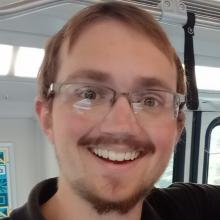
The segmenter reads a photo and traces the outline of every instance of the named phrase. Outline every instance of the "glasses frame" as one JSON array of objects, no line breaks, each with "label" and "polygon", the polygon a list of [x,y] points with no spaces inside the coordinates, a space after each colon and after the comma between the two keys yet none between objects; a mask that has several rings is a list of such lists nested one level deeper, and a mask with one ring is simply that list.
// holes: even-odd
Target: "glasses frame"
[{"label": "glasses frame", "polygon": [[[115,90],[109,87],[105,86],[101,86],[96,83],[94,83],[88,82],[90,83],[84,82],[71,82],[69,83],[65,82],[63,83],[51,83],[48,90],[47,97],[49,99],[54,97],[55,95],[60,93],[60,89],[65,85],[82,84],[95,86],[104,88],[109,90],[112,91],[113,95],[113,98],[111,104],[112,105],[115,103],[120,96],[125,96],[127,99],[130,105],[132,105],[131,96],[132,92],[118,92]],[[180,110],[183,109],[184,106],[186,102],[186,97],[184,94],[176,93],[171,91],[156,89],[147,89],[147,91],[152,91],[165,92],[170,94],[173,95],[174,99],[173,108],[174,106],[174,112],[176,116]]]}]

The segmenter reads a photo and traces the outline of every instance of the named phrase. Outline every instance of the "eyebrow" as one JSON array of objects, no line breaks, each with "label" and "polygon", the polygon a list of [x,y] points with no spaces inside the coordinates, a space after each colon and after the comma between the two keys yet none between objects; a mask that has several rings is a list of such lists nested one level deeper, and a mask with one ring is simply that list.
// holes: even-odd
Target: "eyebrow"
[{"label": "eyebrow", "polygon": [[[65,82],[69,82],[77,80],[90,80],[95,82],[104,83],[113,83],[113,80],[110,73],[108,72],[98,70],[88,69],[82,69],[78,70],[69,75],[65,80]],[[170,91],[172,90],[166,83],[159,79],[152,77],[146,77],[142,76],[135,79],[133,85],[135,90],[136,89],[153,88],[157,88]]]},{"label": "eyebrow", "polygon": [[137,88],[157,88],[166,90],[171,91],[172,89],[164,82],[159,79],[151,77],[137,77],[139,78],[134,81],[136,81],[135,85],[139,87]]},{"label": "eyebrow", "polygon": [[69,82],[67,81],[82,80],[91,80],[97,82],[112,82],[112,78],[110,77],[110,73],[105,72],[97,70],[84,69],[82,70],[78,70],[69,75],[65,80],[65,81]]}]

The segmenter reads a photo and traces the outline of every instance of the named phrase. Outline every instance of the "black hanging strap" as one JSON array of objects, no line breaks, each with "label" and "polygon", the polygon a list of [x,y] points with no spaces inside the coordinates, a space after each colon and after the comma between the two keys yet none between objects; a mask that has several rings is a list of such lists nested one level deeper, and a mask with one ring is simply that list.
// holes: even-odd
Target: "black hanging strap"
[{"label": "black hanging strap", "polygon": [[185,40],[184,57],[184,61],[186,73],[187,85],[187,100],[186,104],[188,109],[193,110],[197,110],[199,106],[198,92],[197,87],[195,73],[195,60],[194,55],[193,38],[194,34],[195,18],[195,14],[190,12],[187,12],[187,16],[188,18],[187,22],[183,27],[183,28],[185,32]]}]

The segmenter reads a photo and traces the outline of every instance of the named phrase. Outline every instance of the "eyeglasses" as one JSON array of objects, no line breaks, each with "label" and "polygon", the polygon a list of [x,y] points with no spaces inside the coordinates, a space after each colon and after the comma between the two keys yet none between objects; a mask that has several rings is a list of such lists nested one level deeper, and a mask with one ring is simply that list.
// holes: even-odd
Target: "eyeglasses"
[{"label": "eyeglasses", "polygon": [[95,117],[101,116],[105,116],[120,96],[125,96],[127,99],[131,107],[136,115],[139,115],[143,118],[149,117],[154,118],[162,117],[173,118],[177,117],[180,108],[185,102],[185,96],[181,94],[175,93],[168,91],[152,89],[143,89],[130,93],[119,93],[111,88],[103,86],[94,83],[74,82],[76,83],[52,83],[49,88],[48,93],[48,98],[55,96],[60,97],[63,102],[67,104],[67,107],[71,110],[76,110]]}]

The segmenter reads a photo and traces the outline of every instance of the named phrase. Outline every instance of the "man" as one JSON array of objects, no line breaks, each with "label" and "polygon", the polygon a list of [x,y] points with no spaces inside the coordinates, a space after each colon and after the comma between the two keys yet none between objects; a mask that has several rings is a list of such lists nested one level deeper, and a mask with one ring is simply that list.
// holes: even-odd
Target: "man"
[{"label": "man", "polygon": [[164,171],[184,126],[184,115],[182,109],[184,103],[185,87],[184,72],[175,51],[172,47],[163,31],[151,15],[131,5],[117,2],[96,4],[80,12],[67,23],[48,43],[44,60],[39,75],[39,92],[36,104],[36,110],[41,126],[49,139],[54,145],[60,171],[59,178],[45,181],[36,186],[31,193],[27,204],[13,212],[10,219],[55,220],[102,220],[179,219],[214,219],[215,206],[220,200],[220,190],[216,187],[187,184],[176,184],[167,189],[160,190],[154,188],[154,184]]}]

